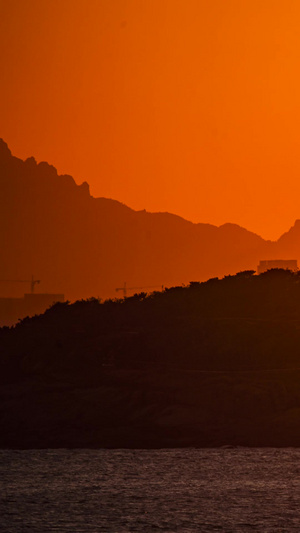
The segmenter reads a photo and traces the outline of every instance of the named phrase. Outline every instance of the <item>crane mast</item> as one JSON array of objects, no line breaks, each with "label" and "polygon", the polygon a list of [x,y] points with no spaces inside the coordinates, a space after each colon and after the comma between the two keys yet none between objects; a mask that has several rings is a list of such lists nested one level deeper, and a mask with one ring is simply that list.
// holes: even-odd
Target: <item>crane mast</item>
[{"label": "crane mast", "polygon": [[30,283],[31,294],[33,294],[34,293],[35,285],[40,283],[42,281],[40,280],[34,279],[34,278],[33,274],[31,280],[25,280],[19,279],[15,280],[13,279],[1,279],[0,282],[9,283]]}]

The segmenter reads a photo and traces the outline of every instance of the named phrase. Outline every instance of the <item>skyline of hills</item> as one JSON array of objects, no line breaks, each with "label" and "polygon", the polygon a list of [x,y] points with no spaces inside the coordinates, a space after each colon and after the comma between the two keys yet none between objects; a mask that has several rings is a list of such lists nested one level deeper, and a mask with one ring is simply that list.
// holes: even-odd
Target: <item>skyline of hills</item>
[{"label": "skyline of hills", "polygon": [[[32,275],[41,280],[38,292],[64,293],[67,299],[74,300],[93,296],[104,298],[120,296],[115,290],[126,282],[128,287],[155,288],[185,284],[235,273],[242,270],[255,269],[260,259],[298,259],[300,248],[300,220],[276,241],[268,241],[238,225],[229,223],[218,226],[201,223],[195,224],[171,213],[151,213],[144,211],[136,211],[115,200],[91,197],[87,181],[78,186],[70,175],[58,175],[56,169],[46,162],[37,163],[32,156],[24,161],[12,155],[6,143],[0,139],[0,190],[2,201],[0,216],[0,243],[2,255],[0,279],[31,279]],[[0,283],[0,296],[15,296],[28,291],[28,286]]]}]

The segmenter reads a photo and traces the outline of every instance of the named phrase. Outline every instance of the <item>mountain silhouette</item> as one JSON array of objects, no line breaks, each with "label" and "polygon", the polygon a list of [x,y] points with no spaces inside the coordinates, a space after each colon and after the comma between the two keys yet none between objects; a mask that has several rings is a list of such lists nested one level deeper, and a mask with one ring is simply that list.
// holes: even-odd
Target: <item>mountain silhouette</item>
[{"label": "mountain silhouette", "polygon": [[[145,211],[136,211],[115,200],[91,196],[88,184],[77,185],[70,175],[59,175],[53,166],[45,162],[37,163],[32,156],[24,161],[13,156],[5,142],[0,139],[0,189],[1,199],[0,222],[0,242],[1,252],[0,279],[31,279],[32,274],[42,281],[39,290],[46,292],[64,293],[67,299],[74,300],[94,296],[104,298],[121,296],[114,290],[126,281],[128,287],[155,287],[180,285],[235,273],[242,270],[255,269],[260,259],[297,259],[300,240],[300,221],[276,242],[266,241],[259,236],[235,224],[225,224],[219,227],[208,224],[194,224],[178,216],[167,213],[149,213]],[[0,283],[0,296],[13,296],[29,290],[24,286]]]}]

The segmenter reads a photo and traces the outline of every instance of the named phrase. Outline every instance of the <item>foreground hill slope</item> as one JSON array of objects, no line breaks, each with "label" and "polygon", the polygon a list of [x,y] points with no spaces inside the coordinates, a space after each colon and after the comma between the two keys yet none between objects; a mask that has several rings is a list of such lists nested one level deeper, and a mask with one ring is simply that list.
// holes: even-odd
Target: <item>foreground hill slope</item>
[{"label": "foreground hill slope", "polygon": [[[42,292],[64,293],[67,299],[72,300],[96,295],[105,298],[115,296],[115,289],[127,281],[127,286],[156,287],[176,285],[194,280],[204,280],[214,276],[220,276],[251,268],[255,269],[260,259],[275,258],[297,258],[299,247],[299,230],[288,238],[283,239],[282,244],[267,242],[260,237],[236,225],[226,224],[218,228],[208,224],[193,224],[177,216],[166,213],[137,212],[116,201],[104,198],[94,198],[90,195],[88,183],[77,186],[71,176],[58,176],[55,168],[44,162],[37,164],[33,157],[23,161],[13,156],[4,141],[0,139],[0,193],[1,199],[0,222],[0,246],[1,254],[0,279],[30,279],[32,274],[43,281],[38,290]],[[14,296],[29,290],[26,286],[0,283],[0,296]]]},{"label": "foreground hill slope", "polygon": [[300,276],[287,271],[275,270],[258,276],[248,271],[219,280],[213,279],[205,283],[193,283],[188,287],[176,287],[148,296],[141,293],[125,300],[100,302],[95,299],[68,304],[56,304],[43,315],[23,320],[14,328],[0,328],[0,446],[21,448],[40,447],[151,447],[238,445],[261,446],[300,446]]}]

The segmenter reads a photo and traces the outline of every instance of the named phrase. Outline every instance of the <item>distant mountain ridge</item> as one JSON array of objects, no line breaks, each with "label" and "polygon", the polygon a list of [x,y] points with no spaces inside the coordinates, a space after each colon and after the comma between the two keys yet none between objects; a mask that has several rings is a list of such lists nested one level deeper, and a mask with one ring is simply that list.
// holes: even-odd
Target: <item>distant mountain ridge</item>
[{"label": "distant mountain ridge", "polygon": [[[298,259],[300,248],[300,220],[296,221],[295,225],[276,242],[267,241],[237,225],[228,223],[218,227],[208,224],[195,224],[175,215],[167,213],[149,213],[145,211],[136,211],[115,200],[91,197],[87,182],[78,186],[70,175],[58,175],[54,167],[45,162],[37,163],[33,157],[23,160],[13,156],[5,142],[0,139],[0,190],[1,200],[0,223],[0,246],[1,252],[0,279],[30,279],[32,274],[42,280],[40,291],[62,293],[71,300],[95,296],[103,298],[121,296],[114,291],[126,281],[128,287],[156,287],[176,285],[235,273],[241,270],[255,269],[260,259]],[[28,291],[27,287],[0,284],[0,297]]]}]

